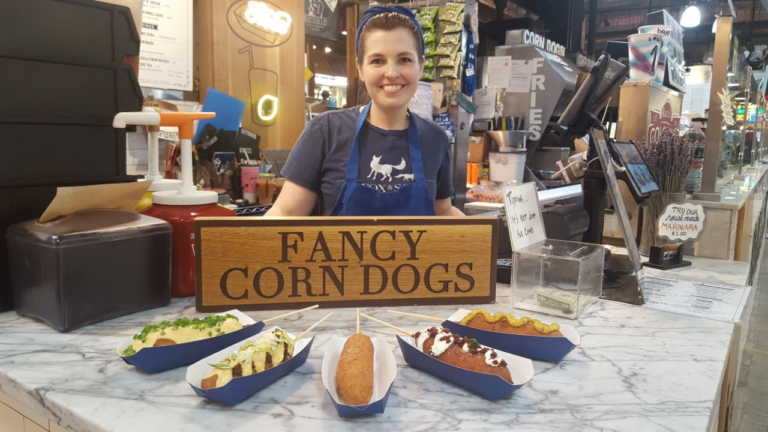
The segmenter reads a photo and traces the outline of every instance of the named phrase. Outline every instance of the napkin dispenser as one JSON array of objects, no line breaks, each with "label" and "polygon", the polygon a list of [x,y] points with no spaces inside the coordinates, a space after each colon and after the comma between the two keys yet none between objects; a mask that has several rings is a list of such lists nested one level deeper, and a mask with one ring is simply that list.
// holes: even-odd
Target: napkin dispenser
[{"label": "napkin dispenser", "polygon": [[79,211],[49,223],[42,223],[32,220],[12,225],[7,232],[12,284],[16,311],[20,315],[42,320],[60,332],[64,332],[124,315],[167,305],[170,301],[172,226],[165,221],[130,211],[109,209]]}]

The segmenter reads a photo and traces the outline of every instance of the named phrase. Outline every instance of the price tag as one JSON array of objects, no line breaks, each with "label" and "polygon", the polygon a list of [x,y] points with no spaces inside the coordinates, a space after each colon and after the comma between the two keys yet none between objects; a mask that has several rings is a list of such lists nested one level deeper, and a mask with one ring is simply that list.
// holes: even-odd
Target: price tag
[{"label": "price tag", "polygon": [[537,191],[534,183],[526,183],[521,185],[507,185],[503,187],[504,203],[511,242],[513,250],[519,250],[540,241],[546,240],[546,235],[539,207]]},{"label": "price tag", "polygon": [[699,235],[703,228],[705,216],[702,205],[697,205],[687,203],[683,204],[669,204],[658,221],[658,236],[673,240],[680,240],[682,241],[696,239]]}]

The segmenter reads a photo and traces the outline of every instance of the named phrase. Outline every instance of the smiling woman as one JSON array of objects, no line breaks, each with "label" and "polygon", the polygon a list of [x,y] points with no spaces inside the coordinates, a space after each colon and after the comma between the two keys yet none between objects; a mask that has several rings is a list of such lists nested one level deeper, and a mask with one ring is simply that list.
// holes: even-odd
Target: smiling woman
[{"label": "smiling woman", "polygon": [[318,203],[321,214],[355,216],[462,215],[451,204],[450,198],[453,193],[450,154],[447,137],[444,131],[432,121],[423,119],[408,110],[408,104],[416,92],[423,69],[425,45],[421,30],[414,16],[408,9],[398,6],[376,6],[367,11],[358,28],[356,46],[358,72],[372,100],[365,106],[323,113],[311,121],[296,144],[282,171],[287,180],[279,198],[266,216],[300,216],[310,214]]}]

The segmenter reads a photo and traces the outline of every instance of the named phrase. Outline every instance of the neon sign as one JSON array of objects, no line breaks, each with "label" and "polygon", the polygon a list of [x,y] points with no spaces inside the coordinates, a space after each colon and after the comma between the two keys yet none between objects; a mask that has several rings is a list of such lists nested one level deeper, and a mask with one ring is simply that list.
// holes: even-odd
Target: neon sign
[{"label": "neon sign", "polygon": [[287,34],[292,24],[292,20],[289,14],[284,11],[271,9],[267,4],[257,1],[249,1],[247,9],[243,12],[243,16],[247,22],[270,32],[282,35]]},{"label": "neon sign", "polygon": [[277,113],[278,107],[278,98],[270,95],[263,95],[259,100],[257,108],[257,112],[260,119],[264,121],[270,121],[274,119]]}]

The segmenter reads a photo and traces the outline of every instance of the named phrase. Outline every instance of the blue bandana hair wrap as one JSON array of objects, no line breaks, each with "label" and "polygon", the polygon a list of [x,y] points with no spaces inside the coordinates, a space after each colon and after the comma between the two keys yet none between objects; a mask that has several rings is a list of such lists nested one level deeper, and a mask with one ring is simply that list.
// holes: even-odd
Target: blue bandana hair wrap
[{"label": "blue bandana hair wrap", "polygon": [[360,37],[363,29],[370,19],[378,15],[385,13],[396,13],[404,16],[410,20],[415,26],[419,33],[422,51],[422,55],[426,52],[426,48],[421,28],[413,13],[405,7],[401,6],[396,6],[389,5],[385,6],[374,6],[366,11],[357,29],[356,42],[356,55],[359,54]]}]

